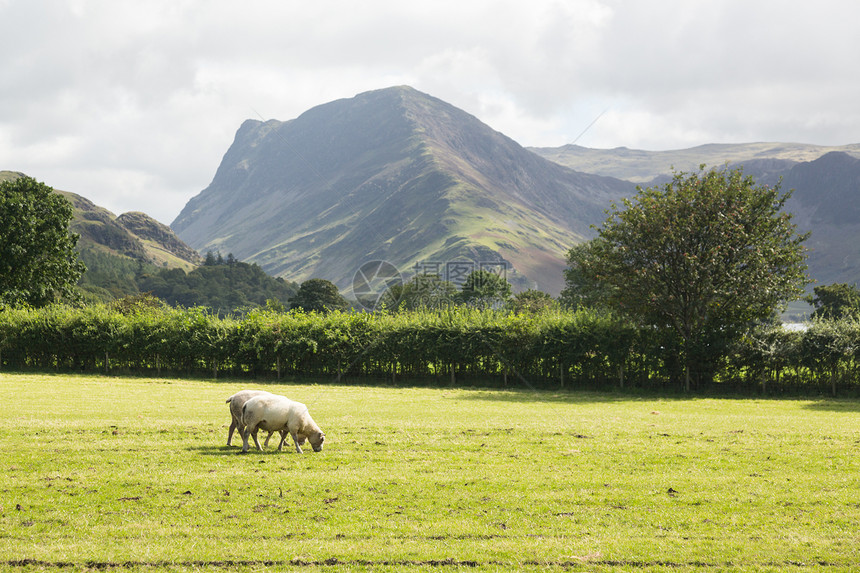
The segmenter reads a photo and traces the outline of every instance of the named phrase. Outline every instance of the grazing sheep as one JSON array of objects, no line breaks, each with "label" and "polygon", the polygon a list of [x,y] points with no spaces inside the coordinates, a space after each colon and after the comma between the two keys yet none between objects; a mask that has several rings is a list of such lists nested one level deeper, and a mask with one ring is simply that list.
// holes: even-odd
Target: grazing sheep
[{"label": "grazing sheep", "polygon": [[262,451],[257,438],[259,428],[271,432],[280,431],[282,438],[277,449],[281,451],[286,439],[286,430],[292,436],[297,453],[303,453],[301,447],[307,438],[315,452],[321,452],[325,438],[324,434],[311,417],[305,405],[282,396],[271,395],[260,395],[250,398],[245,404],[242,411],[243,437],[243,452],[247,452],[251,435],[258,450]]},{"label": "grazing sheep", "polygon": [[[262,395],[272,395],[268,392],[259,390],[243,390],[229,397],[226,401],[229,406],[232,420],[228,431],[227,446],[231,446],[232,438],[234,431],[238,429],[240,436],[243,435],[243,431],[244,427],[241,422],[242,416],[242,409],[245,403],[252,397]],[[264,444],[266,447],[273,432],[270,432]],[[282,432],[282,439],[285,439],[286,432]]]}]

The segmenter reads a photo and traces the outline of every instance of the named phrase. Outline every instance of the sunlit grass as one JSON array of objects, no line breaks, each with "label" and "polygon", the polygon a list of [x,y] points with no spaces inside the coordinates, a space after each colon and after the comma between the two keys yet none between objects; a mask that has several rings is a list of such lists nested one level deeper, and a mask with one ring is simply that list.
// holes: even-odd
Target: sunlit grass
[{"label": "sunlit grass", "polygon": [[267,562],[280,568],[366,570],[445,566],[447,570],[503,569],[648,570],[660,571],[825,569],[849,571],[860,562],[860,401],[795,400],[639,399],[607,395],[436,389],[405,389],[318,385],[265,384],[264,388],[305,402],[328,437],[322,454],[267,451],[238,456],[240,440],[227,449],[228,395],[253,383],[70,376],[0,375],[2,426],[0,436],[4,482],[0,489],[0,567],[11,570],[55,568],[60,564],[122,565],[126,569],[258,568]]}]

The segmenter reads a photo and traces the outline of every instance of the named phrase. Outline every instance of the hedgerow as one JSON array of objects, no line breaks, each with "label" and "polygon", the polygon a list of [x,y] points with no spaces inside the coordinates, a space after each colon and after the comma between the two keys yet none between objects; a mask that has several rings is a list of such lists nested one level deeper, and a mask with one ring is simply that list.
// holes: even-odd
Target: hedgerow
[{"label": "hedgerow", "polygon": [[[655,329],[639,328],[611,314],[591,310],[521,313],[461,308],[390,313],[329,312],[325,314],[254,309],[241,318],[219,317],[205,308],[144,307],[127,309],[98,305],[81,308],[57,305],[39,309],[8,309],[0,312],[0,368],[7,370],[37,370],[278,378],[285,376],[311,376],[322,382],[347,382],[364,379],[403,384],[526,386],[548,388],[680,388],[682,375],[676,341],[663,338]],[[853,320],[829,321],[813,321],[805,331],[789,331],[778,325],[761,325],[727,352],[716,381],[700,390],[720,388],[741,392],[857,393],[860,358],[860,322]]]}]

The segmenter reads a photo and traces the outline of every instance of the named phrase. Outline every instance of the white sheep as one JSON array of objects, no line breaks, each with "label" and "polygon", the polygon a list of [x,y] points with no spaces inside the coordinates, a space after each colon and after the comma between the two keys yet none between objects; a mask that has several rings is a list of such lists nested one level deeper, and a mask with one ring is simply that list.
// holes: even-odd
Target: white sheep
[{"label": "white sheep", "polygon": [[[241,422],[242,418],[242,409],[245,403],[252,397],[263,395],[273,395],[267,391],[257,390],[244,390],[234,394],[225,401],[229,405],[231,416],[231,423],[228,431],[227,446],[231,446],[232,438],[234,431],[237,430],[242,437],[244,427]],[[273,432],[269,432],[264,444],[266,447]],[[286,432],[282,432],[281,437],[285,438]]]},{"label": "white sheep", "polygon": [[244,405],[242,410],[243,440],[243,452],[247,452],[249,445],[249,436],[252,436],[257,449],[262,451],[257,436],[258,429],[262,429],[270,432],[281,431],[281,440],[277,449],[281,451],[286,439],[287,430],[293,438],[297,453],[303,453],[301,447],[307,438],[315,452],[321,452],[325,436],[311,417],[305,404],[294,401],[282,396],[270,394],[251,397]]}]

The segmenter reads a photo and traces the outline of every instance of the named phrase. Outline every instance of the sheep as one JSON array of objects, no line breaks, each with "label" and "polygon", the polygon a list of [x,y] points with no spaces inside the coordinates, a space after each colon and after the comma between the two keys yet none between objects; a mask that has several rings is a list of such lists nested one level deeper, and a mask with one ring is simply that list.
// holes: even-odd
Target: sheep
[{"label": "sheep", "polygon": [[[231,446],[232,438],[234,431],[238,429],[240,436],[243,435],[243,431],[244,427],[241,422],[242,414],[242,408],[247,401],[254,396],[265,395],[272,395],[268,392],[259,390],[244,390],[234,394],[225,401],[229,406],[232,420],[228,431],[227,446]],[[268,446],[269,439],[274,432],[270,432],[263,445]],[[285,439],[286,432],[282,432],[281,439]]]},{"label": "sheep", "polygon": [[262,451],[257,438],[259,428],[271,432],[280,431],[282,436],[277,450],[281,451],[286,439],[286,430],[292,436],[297,453],[303,453],[301,446],[307,438],[315,452],[322,451],[325,435],[311,417],[306,405],[281,396],[271,394],[252,397],[245,403],[242,410],[243,438],[243,454],[249,450],[249,437],[253,437],[254,442],[258,450]]}]

